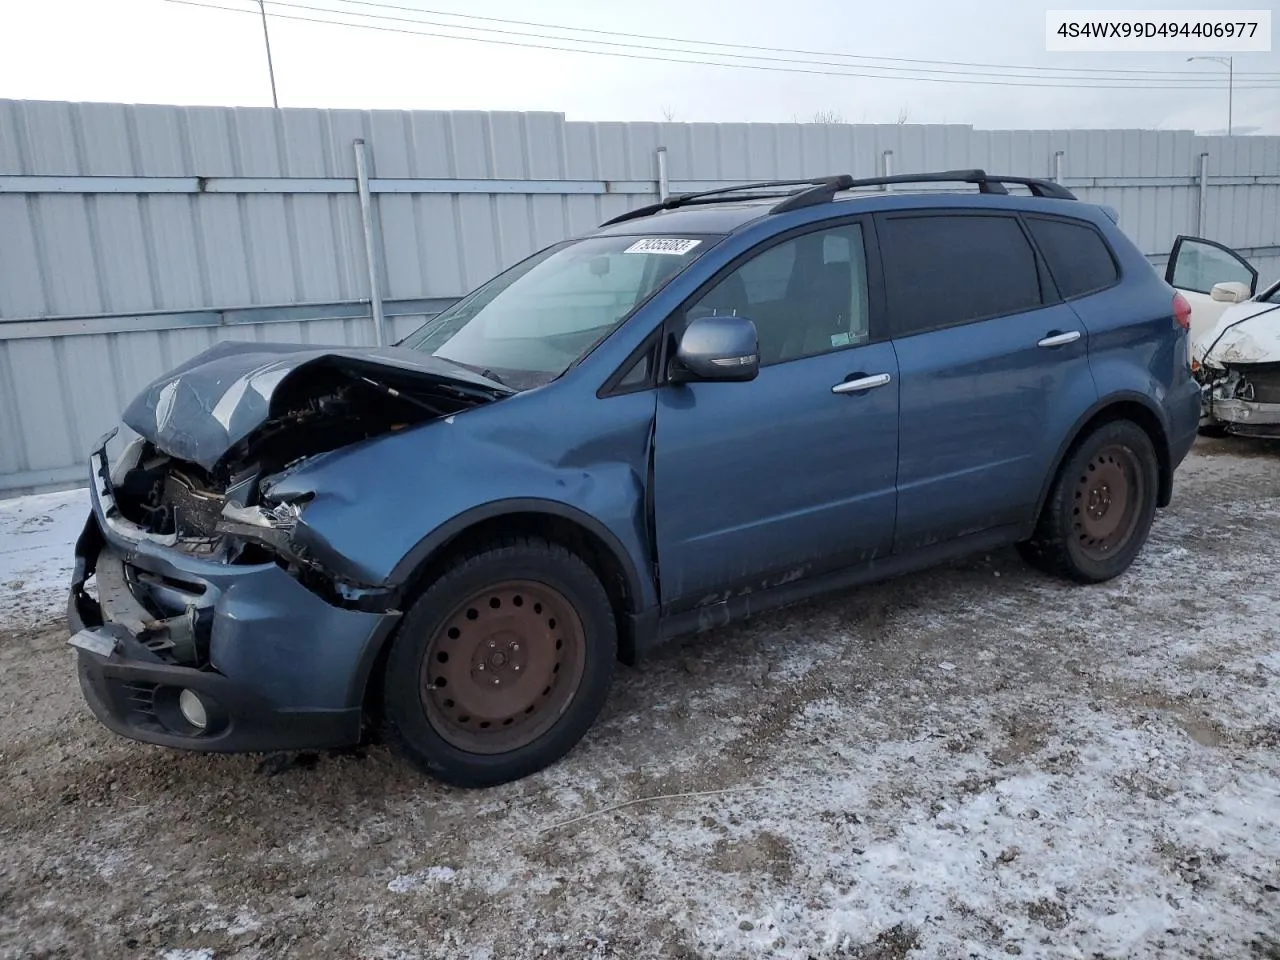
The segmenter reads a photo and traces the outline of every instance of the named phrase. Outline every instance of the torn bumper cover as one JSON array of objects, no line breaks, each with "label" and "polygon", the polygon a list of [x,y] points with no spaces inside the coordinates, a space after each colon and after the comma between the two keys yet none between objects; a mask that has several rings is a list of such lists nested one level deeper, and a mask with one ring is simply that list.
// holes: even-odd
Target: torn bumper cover
[{"label": "torn bumper cover", "polygon": [[[112,731],[141,741],[196,750],[236,752],[313,748],[351,744],[360,740],[364,688],[378,651],[400,615],[395,611],[373,612],[334,605],[308,589],[276,563],[230,564],[181,552],[122,517],[116,508],[104,440],[92,457],[92,513],[76,546],[75,565],[67,612],[82,690],[95,716]],[[97,599],[85,587],[93,579]]]},{"label": "torn bumper cover", "polygon": [[1202,367],[1202,423],[1219,426],[1231,433],[1247,436],[1265,438],[1280,437],[1280,363],[1265,364],[1240,364],[1229,366],[1225,370],[1208,367]]}]

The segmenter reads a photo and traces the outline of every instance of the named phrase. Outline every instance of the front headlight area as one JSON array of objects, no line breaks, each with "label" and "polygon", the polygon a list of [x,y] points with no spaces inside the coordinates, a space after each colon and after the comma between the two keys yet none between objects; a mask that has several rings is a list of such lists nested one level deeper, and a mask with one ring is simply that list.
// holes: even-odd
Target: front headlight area
[{"label": "front headlight area", "polygon": [[104,522],[133,541],[145,540],[154,546],[204,561],[232,566],[278,565],[313,593],[335,606],[381,613],[392,605],[395,591],[358,581],[343,569],[342,557],[312,546],[325,544],[325,537],[306,526],[307,509],[317,496],[311,490],[275,489],[288,470],[264,476],[256,465],[236,471],[212,471],[164,453],[145,440],[133,440],[110,462],[109,511],[104,511]]},{"label": "front headlight area", "polygon": [[308,496],[285,502],[274,502],[267,500],[259,504],[246,506],[230,501],[225,503],[215,530],[220,534],[238,537],[281,552],[290,553],[291,537],[297,527],[305,505],[312,498]]},{"label": "front headlight area", "polygon": [[220,534],[244,543],[237,562],[244,563],[272,560],[281,566],[303,585],[335,606],[372,612],[382,612],[392,607],[399,595],[396,590],[351,579],[320,560],[307,545],[317,539],[305,524],[306,507],[315,497],[312,493],[291,495],[287,498],[272,498],[269,485],[265,484],[261,503],[249,507],[229,502],[223,507],[217,529]]}]

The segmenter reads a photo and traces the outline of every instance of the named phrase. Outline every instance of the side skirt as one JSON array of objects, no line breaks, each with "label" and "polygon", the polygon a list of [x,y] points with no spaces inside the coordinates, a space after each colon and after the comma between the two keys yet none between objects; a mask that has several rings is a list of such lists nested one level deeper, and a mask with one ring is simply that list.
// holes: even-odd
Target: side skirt
[{"label": "side skirt", "polygon": [[792,582],[740,594],[718,602],[675,613],[652,610],[636,615],[633,621],[635,632],[637,657],[642,657],[669,640],[718,628],[753,615],[853,587],[925,569],[972,554],[1005,546],[1029,537],[1032,531],[1026,524],[999,527],[940,543],[906,554],[896,555]]}]

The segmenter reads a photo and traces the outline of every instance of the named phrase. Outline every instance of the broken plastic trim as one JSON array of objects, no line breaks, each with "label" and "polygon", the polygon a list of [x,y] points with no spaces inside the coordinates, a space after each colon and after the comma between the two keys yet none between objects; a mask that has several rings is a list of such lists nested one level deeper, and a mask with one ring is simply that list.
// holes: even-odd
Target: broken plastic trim
[{"label": "broken plastic trim", "polygon": [[278,565],[305,587],[332,605],[367,612],[386,612],[394,608],[400,597],[399,589],[356,582],[340,576],[309,556],[305,548],[293,541],[292,537],[308,497],[262,506],[243,507],[230,503],[224,506],[222,518],[215,529],[218,533],[260,546],[270,554]]},{"label": "broken plastic trim", "polygon": [[290,544],[287,550],[273,551],[278,565],[303,586],[332,606],[364,612],[382,613],[393,612],[399,604],[401,593],[399,588],[364,584],[341,577],[307,555],[305,550]]},{"label": "broken plastic trim", "polygon": [[250,527],[291,532],[295,529],[303,508],[298,500],[276,504],[270,507],[258,506],[240,506],[231,502],[226,503],[221,513],[224,519],[216,528],[220,533],[224,524],[241,527]]},{"label": "broken plastic trim", "polygon": [[1219,417],[1215,411],[1225,402],[1241,399],[1236,397],[1217,397],[1219,389],[1229,390],[1234,394],[1244,375],[1240,368],[1251,364],[1224,364],[1213,359],[1212,354],[1227,333],[1236,327],[1280,309],[1280,304],[1241,318],[1227,325],[1204,352],[1201,359],[1198,379],[1202,386],[1202,396],[1207,399],[1207,414],[1211,420],[1220,418],[1234,423],[1245,418],[1227,416]]},{"label": "broken plastic trim", "polygon": [[[176,532],[171,534],[153,534],[123,516],[115,500],[111,466],[106,456],[106,447],[119,431],[117,426],[97,441],[90,459],[90,478],[95,498],[100,506],[103,519],[110,530],[124,539],[134,543],[145,541],[168,547],[175,545],[178,539]],[[131,444],[125,451],[125,455],[137,456],[138,448]],[[123,466],[125,458],[123,456],[118,468]]]},{"label": "broken plastic trim", "polygon": [[131,636],[153,653],[172,658],[181,664],[194,665],[199,661],[199,650],[196,638],[198,613],[195,606],[189,605],[184,612],[165,618],[157,618],[141,604],[134,594],[125,571],[124,563],[119,553],[109,547],[104,547],[98,556],[95,571],[100,606],[105,620],[123,627]]},{"label": "broken plastic trim", "polygon": [[[268,508],[240,508],[228,503],[217,529],[220,534],[258,545],[268,552],[277,564],[306,588],[333,606],[365,612],[391,612],[400,601],[400,588],[358,583],[339,576],[307,556],[305,550],[293,544],[290,539],[301,513],[302,501],[293,501]],[[90,481],[102,520],[111,532],[130,543],[148,542],[164,547],[174,547],[179,539],[177,534],[153,534],[122,515],[116,502],[111,467],[106,456],[106,447],[120,429],[114,428],[96,442],[90,458]],[[115,467],[126,472],[135,465],[141,445],[131,444]],[[130,455],[135,463],[125,462]]]}]

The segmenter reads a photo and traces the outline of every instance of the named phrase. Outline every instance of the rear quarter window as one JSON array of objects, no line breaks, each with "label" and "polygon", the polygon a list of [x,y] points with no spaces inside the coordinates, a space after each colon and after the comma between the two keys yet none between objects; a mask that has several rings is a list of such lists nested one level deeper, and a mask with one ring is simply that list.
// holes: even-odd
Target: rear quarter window
[{"label": "rear quarter window", "polygon": [[1034,251],[1015,216],[949,214],[886,216],[877,223],[890,319],[897,337],[1038,308],[1043,303]]},{"label": "rear quarter window", "polygon": [[1067,220],[1027,217],[1028,227],[1041,251],[1062,297],[1068,299],[1099,291],[1112,285],[1118,280],[1119,274],[1114,258],[1105,241],[1093,227],[1084,223],[1074,223]]}]

